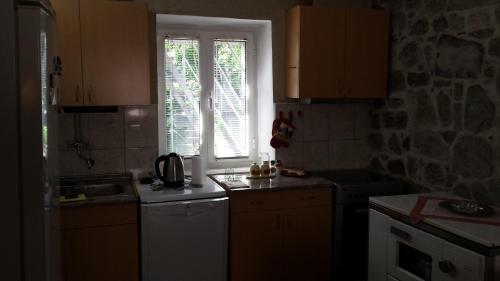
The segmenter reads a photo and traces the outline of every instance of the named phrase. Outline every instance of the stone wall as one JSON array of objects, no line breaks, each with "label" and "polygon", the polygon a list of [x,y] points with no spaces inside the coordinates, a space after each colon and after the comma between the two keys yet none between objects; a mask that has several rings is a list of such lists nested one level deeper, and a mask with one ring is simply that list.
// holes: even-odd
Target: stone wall
[{"label": "stone wall", "polygon": [[425,189],[449,191],[459,195],[490,203],[500,202],[500,113],[497,109],[500,103],[500,0],[379,0],[379,4],[392,13],[391,35],[391,74],[389,99],[372,113],[373,132],[369,137],[369,144],[374,155],[369,166],[373,169],[400,176]]}]

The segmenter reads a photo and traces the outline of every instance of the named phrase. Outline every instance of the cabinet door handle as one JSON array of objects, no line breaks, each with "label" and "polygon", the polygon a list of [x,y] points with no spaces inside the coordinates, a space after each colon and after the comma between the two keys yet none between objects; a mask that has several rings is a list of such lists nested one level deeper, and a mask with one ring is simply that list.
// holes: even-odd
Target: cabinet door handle
[{"label": "cabinet door handle", "polygon": [[395,227],[391,226],[390,228],[390,232],[396,236],[404,240],[409,241],[411,240],[411,235],[409,233]]},{"label": "cabinet door handle", "polygon": [[308,201],[312,200],[316,198],[315,196],[309,196],[305,197],[301,197],[301,200],[304,201]]}]

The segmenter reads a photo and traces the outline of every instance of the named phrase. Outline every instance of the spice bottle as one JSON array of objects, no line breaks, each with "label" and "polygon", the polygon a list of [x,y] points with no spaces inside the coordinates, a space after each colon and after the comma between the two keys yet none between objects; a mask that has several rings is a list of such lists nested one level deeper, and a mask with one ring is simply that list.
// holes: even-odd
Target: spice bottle
[{"label": "spice bottle", "polygon": [[264,176],[269,176],[270,174],[270,170],[269,161],[263,161],[263,163],[260,168],[261,175]]},{"label": "spice bottle", "polygon": [[252,163],[251,167],[250,168],[250,173],[252,177],[256,177],[260,176],[260,172],[261,173],[259,165],[256,164],[258,163]]}]

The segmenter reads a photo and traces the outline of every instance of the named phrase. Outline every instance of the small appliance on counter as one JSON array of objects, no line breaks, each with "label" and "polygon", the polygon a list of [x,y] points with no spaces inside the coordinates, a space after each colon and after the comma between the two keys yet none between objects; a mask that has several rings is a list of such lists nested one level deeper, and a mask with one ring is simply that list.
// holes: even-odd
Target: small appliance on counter
[{"label": "small appliance on counter", "polygon": [[[161,156],[157,158],[155,162],[155,167],[156,175],[163,183],[164,181],[164,186],[169,187],[179,187],[184,185],[184,165],[182,156],[175,153],[169,153],[171,154]],[[163,168],[163,173],[160,172],[160,164],[164,161]]]}]

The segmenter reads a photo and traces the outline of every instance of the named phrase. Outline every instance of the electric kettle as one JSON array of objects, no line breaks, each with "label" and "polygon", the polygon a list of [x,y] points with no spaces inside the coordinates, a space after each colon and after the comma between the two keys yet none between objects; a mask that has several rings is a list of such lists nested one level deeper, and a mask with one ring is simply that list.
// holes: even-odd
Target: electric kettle
[{"label": "electric kettle", "polygon": [[[171,154],[161,156],[157,158],[155,162],[155,166],[156,174],[159,179],[164,182],[164,186],[169,187],[178,187],[183,186],[184,182],[184,168],[183,157],[175,153],[169,153]],[[163,167],[163,173],[160,172],[160,162],[164,162]]]}]

